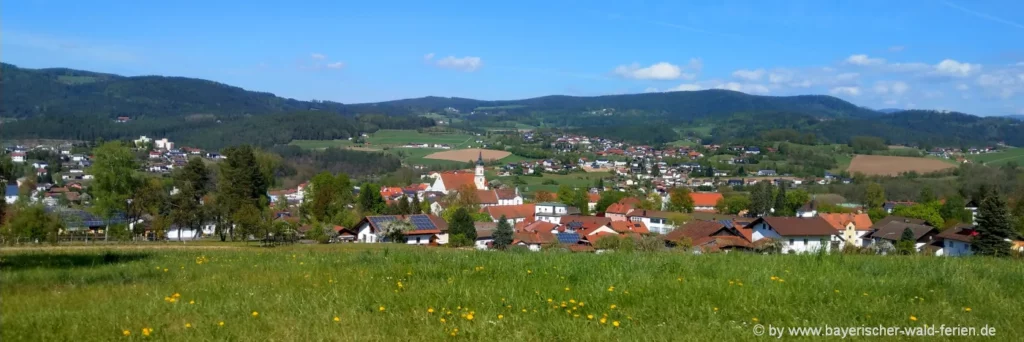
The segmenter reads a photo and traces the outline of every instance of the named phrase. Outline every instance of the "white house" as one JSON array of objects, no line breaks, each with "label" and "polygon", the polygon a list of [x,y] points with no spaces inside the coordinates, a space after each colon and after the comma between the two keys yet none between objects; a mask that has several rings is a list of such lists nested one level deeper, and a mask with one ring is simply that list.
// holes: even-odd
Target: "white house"
[{"label": "white house", "polygon": [[461,188],[468,187],[480,190],[488,190],[487,183],[485,176],[485,171],[481,153],[479,156],[473,173],[458,171],[438,173],[431,174],[430,177],[435,179],[433,183],[427,191],[436,191],[446,194],[452,191],[457,191]]},{"label": "white house", "polygon": [[535,204],[520,204],[518,205],[504,205],[483,207],[482,212],[489,214],[493,222],[497,223],[503,215],[512,225],[528,220],[533,221],[535,217]]},{"label": "white house", "polygon": [[780,243],[782,253],[811,253],[823,250],[829,252],[832,238],[836,231],[828,222],[819,217],[804,218],[796,217],[760,217],[745,227],[753,229],[751,241],[756,241],[764,239],[773,239]]},{"label": "white house", "polygon": [[928,245],[936,241],[936,236],[939,232],[936,228],[928,225],[923,220],[909,219],[895,216],[891,216],[878,222],[872,227],[873,231],[866,238],[870,239],[873,243],[878,243],[882,241],[888,241],[895,247],[901,238],[904,230],[910,229],[913,235],[916,250],[920,252]]},{"label": "white house", "polygon": [[942,255],[947,256],[967,256],[974,255],[971,246],[974,238],[977,234],[976,230],[971,226],[964,225],[950,228],[935,236],[942,239]]},{"label": "white house", "polygon": [[448,240],[447,228],[447,223],[439,217],[433,215],[419,214],[413,215],[390,215],[368,216],[363,218],[356,226],[356,241],[363,243],[376,243],[381,242],[386,238],[379,234],[385,226],[382,226],[396,220],[402,220],[406,221],[413,226],[413,229],[405,233],[406,244],[415,244],[424,245],[433,243],[436,244],[447,244]]},{"label": "white house", "polygon": [[543,202],[541,203],[536,203],[534,214],[537,220],[542,221],[559,224],[562,216],[568,215],[568,206],[564,204],[555,202]]},{"label": "white house", "polygon": [[638,222],[642,222],[652,233],[661,234],[665,234],[675,229],[675,225],[669,221],[670,216],[672,213],[668,212],[651,210],[635,209],[629,212],[626,216],[629,221]]},{"label": "white house", "polygon": [[215,224],[205,224],[198,230],[194,230],[190,228],[182,227],[176,225],[169,228],[166,233],[167,240],[172,241],[188,241],[197,240],[205,236],[211,235],[215,234]]},{"label": "white house", "polygon": [[18,197],[19,191],[18,185],[12,184],[7,184],[5,191],[5,202],[8,204],[13,204],[17,201]]},{"label": "white house", "polygon": [[852,245],[858,247],[862,247],[870,242],[866,236],[872,232],[872,223],[869,215],[863,213],[859,214],[845,213],[823,213],[817,215],[824,219],[837,231],[832,240],[841,248],[847,245]]},{"label": "white house", "polygon": [[156,140],[155,139],[154,144],[155,148],[159,149],[170,150],[174,149],[174,143],[165,138],[162,139]]},{"label": "white house", "polygon": [[26,152],[22,152],[18,151],[20,152],[14,152],[11,154],[11,158],[12,162],[18,163],[22,163],[26,161]]}]

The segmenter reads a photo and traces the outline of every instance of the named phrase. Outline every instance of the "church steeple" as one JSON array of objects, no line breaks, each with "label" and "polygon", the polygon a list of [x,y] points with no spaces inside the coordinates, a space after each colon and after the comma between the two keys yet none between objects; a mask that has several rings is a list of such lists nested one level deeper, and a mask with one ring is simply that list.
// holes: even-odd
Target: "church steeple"
[{"label": "church steeple", "polygon": [[483,150],[479,151],[478,159],[477,161],[477,165],[484,165],[484,163],[482,157],[482,151]]},{"label": "church steeple", "polygon": [[482,157],[482,149],[478,155],[478,159],[475,168],[474,178],[474,182],[477,188],[481,190],[486,190],[487,186],[485,176],[485,172],[484,163]]}]

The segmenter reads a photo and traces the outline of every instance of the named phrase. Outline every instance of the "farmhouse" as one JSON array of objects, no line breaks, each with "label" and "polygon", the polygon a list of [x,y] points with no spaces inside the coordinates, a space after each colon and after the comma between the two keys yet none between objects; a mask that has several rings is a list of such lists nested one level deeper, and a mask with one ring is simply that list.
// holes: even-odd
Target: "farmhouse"
[{"label": "farmhouse", "polygon": [[364,243],[373,243],[382,242],[386,237],[380,234],[386,227],[385,225],[391,224],[395,221],[406,221],[414,228],[404,233],[407,244],[446,244],[448,239],[447,231],[448,227],[447,223],[439,217],[433,215],[419,214],[414,215],[391,215],[369,216],[364,217],[355,227],[357,234],[357,241]]},{"label": "farmhouse", "polygon": [[732,222],[725,223],[717,221],[711,221],[697,220],[689,223],[670,232],[663,237],[667,246],[673,246],[688,242],[695,248],[702,252],[708,252],[727,251],[735,249],[748,250],[754,247],[741,232],[732,225]]},{"label": "farmhouse", "polygon": [[830,249],[830,242],[836,230],[826,221],[819,217],[806,218],[794,217],[760,217],[745,226],[752,229],[752,243],[764,239],[771,239],[779,241],[782,253],[803,253],[814,252],[824,249],[827,253]]}]

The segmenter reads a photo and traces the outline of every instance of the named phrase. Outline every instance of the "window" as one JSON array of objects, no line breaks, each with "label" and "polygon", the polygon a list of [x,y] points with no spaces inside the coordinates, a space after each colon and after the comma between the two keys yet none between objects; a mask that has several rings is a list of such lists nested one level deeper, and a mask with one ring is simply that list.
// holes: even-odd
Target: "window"
[{"label": "window", "polygon": [[792,245],[796,242],[795,241],[794,239],[790,239],[789,242],[790,245]]},{"label": "window", "polygon": [[421,237],[417,237],[416,239],[416,243],[419,244],[421,241]]},{"label": "window", "polygon": [[808,245],[808,239],[804,238],[806,239],[803,239],[803,243],[805,246]]}]

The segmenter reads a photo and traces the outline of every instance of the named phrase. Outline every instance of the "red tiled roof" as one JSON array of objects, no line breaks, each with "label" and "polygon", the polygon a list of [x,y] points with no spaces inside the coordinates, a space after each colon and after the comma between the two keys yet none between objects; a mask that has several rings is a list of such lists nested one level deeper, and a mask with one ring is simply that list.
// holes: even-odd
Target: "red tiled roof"
[{"label": "red tiled roof", "polygon": [[631,206],[634,207],[639,206],[642,202],[643,201],[639,199],[634,197],[626,197],[618,201],[618,203],[622,204],[626,204]]},{"label": "red tiled roof", "polygon": [[629,213],[633,208],[630,204],[614,203],[609,205],[605,212],[607,213],[624,215]]},{"label": "red tiled roof", "polygon": [[635,209],[626,214],[627,217],[636,217],[659,218],[669,218],[674,213],[669,212],[641,209]]},{"label": "red tiled roof", "polygon": [[517,196],[515,189],[496,189],[495,192],[498,199],[505,200],[511,200],[516,198]]},{"label": "red tiled roof", "polygon": [[831,226],[837,230],[845,230],[848,223],[853,222],[856,230],[863,231],[867,231],[871,229],[872,224],[869,214],[837,213],[821,213],[817,215],[827,221]]},{"label": "red tiled roof", "polygon": [[493,219],[498,220],[503,214],[508,219],[518,219],[522,218],[526,219],[533,218],[535,213],[535,204],[523,204],[519,205],[509,205],[489,206],[482,209],[481,211],[489,214]]},{"label": "red tiled roof", "polygon": [[964,242],[970,244],[973,240],[976,235],[977,235],[977,231],[971,226],[959,226],[947,229],[936,236],[943,239],[947,239],[954,240]]},{"label": "red tiled roof", "polygon": [[495,190],[476,190],[475,194],[477,198],[478,203],[480,204],[493,205],[498,203],[498,196]]},{"label": "red tiled roof", "polygon": [[649,230],[643,222],[621,221],[614,221],[610,223],[610,228],[621,234],[631,233],[642,234],[647,234],[651,232]]},{"label": "red tiled roof", "polygon": [[532,232],[518,232],[514,233],[513,240],[513,244],[517,244],[521,242],[528,244],[546,244],[555,243],[556,239],[554,235],[549,231],[534,231]]},{"label": "red tiled roof", "polygon": [[593,216],[573,215],[565,215],[560,218],[560,224],[567,224],[571,222],[579,222],[584,224],[591,223],[595,223],[599,225],[604,225],[610,223],[611,219],[604,217]]},{"label": "red tiled roof", "polygon": [[596,193],[588,193],[588,203],[597,203],[600,199],[600,194]]},{"label": "red tiled roof", "polygon": [[699,207],[714,207],[717,203],[724,196],[720,193],[704,192],[691,192],[690,196],[693,200],[694,206]]},{"label": "red tiled roof", "polygon": [[694,220],[673,230],[665,235],[664,239],[668,241],[678,241],[684,237],[689,238],[692,242],[710,236],[724,227],[722,223],[715,221]]},{"label": "red tiled roof", "polygon": [[517,231],[531,232],[534,231],[541,231],[550,232],[559,225],[545,221],[535,221],[533,222],[522,222],[516,225],[514,228]]},{"label": "red tiled roof", "polygon": [[380,187],[380,192],[381,196],[387,198],[387,197],[391,197],[399,195],[403,193],[403,189],[399,187],[382,187],[381,189]]},{"label": "red tiled roof", "polygon": [[446,190],[451,191],[456,191],[465,186],[467,186],[475,189],[476,187],[473,173],[453,171],[455,172],[449,172],[441,173],[440,176]]}]

